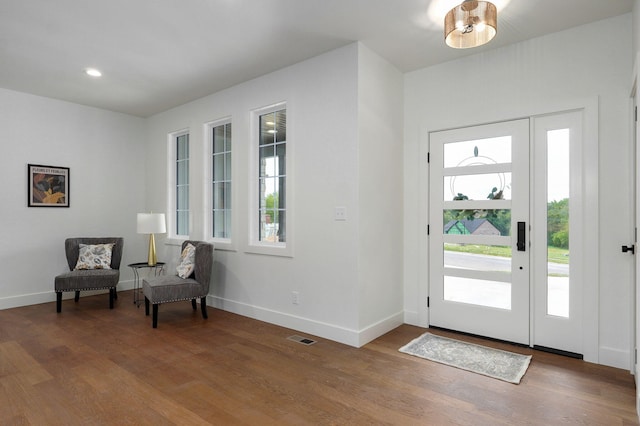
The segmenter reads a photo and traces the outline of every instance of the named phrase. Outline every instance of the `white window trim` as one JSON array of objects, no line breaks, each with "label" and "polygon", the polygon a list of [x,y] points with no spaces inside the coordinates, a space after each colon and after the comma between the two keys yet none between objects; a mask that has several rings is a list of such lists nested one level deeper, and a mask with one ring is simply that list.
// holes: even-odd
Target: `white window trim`
[{"label": "white window trim", "polygon": [[[172,132],[167,135],[167,199],[167,237],[166,244],[173,245],[180,244],[184,241],[189,239],[189,235],[177,235],[176,230],[176,193],[175,189],[177,184],[176,179],[176,139],[180,136],[190,133],[188,128]],[[191,234],[192,228],[192,213],[190,209],[189,220],[189,231]],[[191,183],[191,167],[189,169],[189,180]],[[191,184],[190,191],[191,193]],[[191,165],[191,157],[190,164]]]},{"label": "white window trim", "polygon": [[[285,101],[252,110],[250,120],[250,135],[248,163],[249,176],[248,201],[249,210],[248,221],[248,244],[244,252],[248,253],[289,257],[293,257],[294,225],[294,183],[293,172],[294,144],[290,142],[294,140],[293,127],[293,117],[291,105]],[[287,241],[274,243],[260,241],[258,238],[259,226],[257,219],[258,205],[258,183],[259,139],[259,119],[261,115],[283,109],[287,109],[287,129],[286,162],[286,229]]]},{"label": "white window trim", "polygon": [[[204,216],[205,220],[204,229],[207,241],[212,242],[215,246],[216,250],[222,250],[235,251],[237,238],[237,201],[237,186],[235,177],[237,168],[236,163],[236,146],[233,140],[233,135],[236,131],[233,127],[233,121],[231,116],[221,118],[211,121],[204,124],[204,140],[205,148],[203,151],[207,154],[205,180],[205,209]],[[232,168],[231,175],[231,210],[232,214],[231,225],[231,238],[218,238],[212,237],[213,227],[213,219],[212,215],[213,205],[213,194],[212,190],[213,172],[213,128],[227,124],[231,124],[232,128],[232,136],[231,159]]]}]

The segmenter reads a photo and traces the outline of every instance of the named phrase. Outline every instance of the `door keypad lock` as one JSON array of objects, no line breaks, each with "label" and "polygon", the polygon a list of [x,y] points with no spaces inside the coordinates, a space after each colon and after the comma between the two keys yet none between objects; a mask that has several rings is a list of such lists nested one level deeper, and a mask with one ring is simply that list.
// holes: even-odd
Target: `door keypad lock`
[{"label": "door keypad lock", "polygon": [[526,223],[524,222],[517,222],[517,251],[526,251]]}]

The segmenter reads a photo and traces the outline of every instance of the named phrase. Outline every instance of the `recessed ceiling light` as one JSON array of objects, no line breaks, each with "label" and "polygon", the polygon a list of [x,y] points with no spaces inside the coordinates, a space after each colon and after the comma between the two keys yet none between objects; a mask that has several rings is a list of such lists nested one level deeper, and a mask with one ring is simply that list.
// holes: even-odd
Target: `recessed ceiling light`
[{"label": "recessed ceiling light", "polygon": [[102,75],[102,73],[98,70],[94,68],[87,68],[84,70],[87,75],[94,77],[101,77]]}]

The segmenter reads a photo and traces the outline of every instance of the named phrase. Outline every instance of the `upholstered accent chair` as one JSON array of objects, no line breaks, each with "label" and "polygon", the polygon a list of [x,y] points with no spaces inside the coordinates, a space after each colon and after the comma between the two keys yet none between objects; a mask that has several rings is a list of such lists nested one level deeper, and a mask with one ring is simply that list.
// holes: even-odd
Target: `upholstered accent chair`
[{"label": "upholstered accent chair", "polygon": [[[116,287],[119,281],[119,270],[123,251],[124,239],[120,237],[81,237],[79,238],[69,238],[65,240],[65,249],[66,257],[70,271],[59,275],[55,277],[54,287],[56,294],[56,303],[57,313],[61,312],[63,292],[75,291],[75,302],[79,301],[80,291],[109,289],[109,308],[114,309],[114,299],[117,298]],[[78,262],[81,251],[81,244],[88,246],[94,246],[106,244],[112,244],[109,269],[103,264],[99,264],[100,260],[108,259],[108,256],[91,260],[87,262],[82,261]]]},{"label": "upholstered accent chair", "polygon": [[187,240],[182,243],[182,254],[191,245],[195,247],[195,254],[193,260],[193,272],[184,279],[177,275],[164,275],[143,279],[143,291],[145,298],[145,313],[148,317],[150,305],[153,305],[152,327],[157,329],[158,317],[158,308],[160,304],[180,301],[191,300],[193,311],[197,310],[196,299],[200,299],[201,312],[204,319],[208,318],[206,303],[206,296],[208,295],[213,263],[213,252],[214,248],[212,244],[200,241]]}]

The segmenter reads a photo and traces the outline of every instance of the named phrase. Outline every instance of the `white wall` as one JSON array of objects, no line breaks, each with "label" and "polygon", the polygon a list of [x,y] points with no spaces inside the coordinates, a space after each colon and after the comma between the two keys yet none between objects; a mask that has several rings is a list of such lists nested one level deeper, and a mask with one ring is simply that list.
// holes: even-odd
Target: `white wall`
[{"label": "white wall", "polygon": [[[391,123],[376,126],[384,133],[363,143],[358,130],[360,107],[380,107],[386,94],[391,93],[396,110],[401,112],[401,76],[360,44],[353,44],[187,104],[150,118],[147,171],[148,207],[160,211],[165,211],[167,197],[162,187],[166,181],[167,133],[186,128],[190,129],[190,195],[193,227],[191,238],[206,239],[204,232],[207,158],[204,123],[231,116],[233,129],[233,236],[234,250],[217,250],[210,302],[217,307],[356,346],[386,330],[402,310],[401,286],[397,280],[379,312],[366,308],[379,302],[359,299],[369,285],[375,291],[389,283],[391,275],[400,279],[401,240],[399,229],[391,236],[378,234],[381,245],[390,242],[397,252],[392,254],[388,270],[385,274],[372,280],[360,278],[361,270],[371,267],[380,272],[386,265],[358,263],[363,233],[375,232],[361,225],[362,211],[360,184],[380,177],[378,171],[359,167],[360,150],[381,150],[371,158],[379,158],[390,150],[385,145],[391,140],[396,148],[401,149],[402,127],[398,112],[391,114]],[[283,101],[287,103],[288,127],[288,155],[294,156],[293,169],[287,171],[289,214],[288,244],[293,244],[294,250],[292,258],[247,253],[249,222],[256,215],[249,212],[250,174],[249,144],[253,142],[250,118],[252,110]],[[359,102],[358,76],[362,74],[363,66],[375,73],[375,79],[383,85],[370,100]],[[386,160],[391,181],[400,185],[400,158],[397,154]],[[159,259],[171,261],[178,256],[178,248],[170,243],[160,250]],[[375,224],[381,224],[387,217],[382,206],[367,214]],[[335,206],[347,207],[347,221],[334,221]],[[292,304],[291,291],[299,291],[299,305]],[[389,197],[400,207],[401,194]],[[378,259],[367,254],[363,260],[370,263]],[[365,123],[370,123],[369,111],[365,111]],[[361,50],[365,59],[359,64]]]},{"label": "white wall", "polygon": [[629,102],[632,48],[631,14],[609,19],[410,73],[405,76],[405,285],[404,300],[407,322],[424,325],[426,319],[420,304],[425,293],[421,272],[426,269],[426,263],[420,256],[424,251],[425,222],[420,216],[423,208],[420,181],[424,180],[421,147],[427,140],[429,131],[511,119],[555,111],[559,105],[573,104],[597,97],[599,104],[599,231],[600,247],[589,247],[588,250],[597,250],[599,258],[599,363],[628,368],[631,348],[631,286],[633,257],[620,253],[620,245],[629,243],[633,235],[631,224],[630,175]]},{"label": "white wall", "polygon": [[[121,236],[125,238],[123,265],[137,260],[146,253],[143,237],[135,233],[136,213],[144,207],[144,175],[141,163],[145,136],[145,121],[139,118],[8,90],[0,89],[0,125],[3,137],[3,153],[0,157],[0,174],[2,182],[2,199],[3,243],[0,254],[3,276],[0,287],[0,309],[46,302],[55,300],[54,277],[68,269],[64,252],[64,238],[80,236]],[[70,208],[27,208],[27,167],[28,163],[70,167]],[[132,276],[128,268],[122,267],[120,289],[130,288]]]},{"label": "white wall", "polygon": [[359,245],[358,249],[359,283],[359,319],[361,328],[370,328],[363,338],[364,343],[403,323],[404,319],[402,292],[402,264],[403,242],[402,238],[403,174],[403,75],[382,58],[362,45],[359,50],[358,69],[359,104],[358,108],[359,146],[358,153],[359,197],[358,225]]}]

